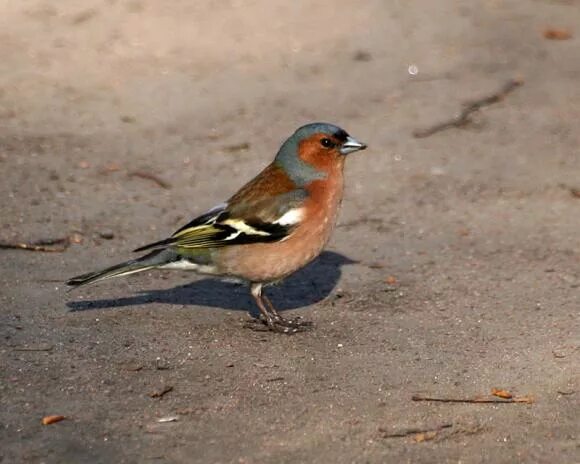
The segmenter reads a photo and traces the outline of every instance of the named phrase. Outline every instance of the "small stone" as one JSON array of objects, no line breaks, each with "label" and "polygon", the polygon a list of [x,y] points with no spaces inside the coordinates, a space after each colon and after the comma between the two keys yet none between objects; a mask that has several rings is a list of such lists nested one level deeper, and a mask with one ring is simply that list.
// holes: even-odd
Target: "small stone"
[{"label": "small stone", "polygon": [[354,53],[353,58],[354,61],[367,62],[372,60],[372,55],[367,51],[361,50],[359,50]]},{"label": "small stone", "polygon": [[109,240],[114,238],[114,233],[110,230],[103,230],[98,233],[99,237],[105,239],[105,240]]}]

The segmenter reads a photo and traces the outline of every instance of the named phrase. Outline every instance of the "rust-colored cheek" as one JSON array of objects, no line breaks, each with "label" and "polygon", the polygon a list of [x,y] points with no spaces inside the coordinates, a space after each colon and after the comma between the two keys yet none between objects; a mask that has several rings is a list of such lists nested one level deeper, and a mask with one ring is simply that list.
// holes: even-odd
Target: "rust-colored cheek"
[{"label": "rust-colored cheek", "polygon": [[336,149],[325,149],[320,146],[320,141],[317,139],[308,139],[300,142],[298,149],[299,157],[304,161],[317,169],[327,172],[343,164],[343,158]]}]

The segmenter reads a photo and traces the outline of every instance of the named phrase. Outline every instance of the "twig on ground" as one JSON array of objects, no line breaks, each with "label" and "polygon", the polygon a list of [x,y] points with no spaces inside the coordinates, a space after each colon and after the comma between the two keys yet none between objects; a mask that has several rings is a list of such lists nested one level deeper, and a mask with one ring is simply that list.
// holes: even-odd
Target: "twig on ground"
[{"label": "twig on ground", "polygon": [[507,95],[523,84],[523,79],[511,79],[503,85],[500,90],[488,96],[472,101],[464,103],[462,111],[458,115],[451,119],[434,125],[424,129],[418,129],[413,132],[414,138],[424,138],[433,135],[434,133],[454,127],[462,127],[470,122],[470,115],[483,107],[502,101]]},{"label": "twig on ground", "polygon": [[433,402],[456,403],[489,403],[496,404],[519,403],[529,404],[534,403],[534,399],[530,395],[508,398],[487,398],[483,397],[465,398],[446,398],[430,397],[418,395],[412,395],[412,401],[426,401]]},{"label": "twig on ground", "polygon": [[224,145],[223,150],[232,153],[242,151],[246,151],[250,148],[250,144],[247,142],[243,142],[241,143],[225,146]]},{"label": "twig on ground", "polygon": [[383,427],[380,427],[378,430],[382,438],[400,438],[409,436],[414,435],[426,433],[436,432],[440,431],[444,429],[450,428],[454,425],[451,423],[446,423],[435,427],[423,428],[408,428],[392,432],[389,431]]},{"label": "twig on ground", "polygon": [[173,391],[173,386],[164,386],[161,390],[154,392],[148,395],[152,398],[161,398],[166,394],[172,391]]},{"label": "twig on ground", "polygon": [[128,174],[129,177],[135,177],[143,179],[152,181],[153,182],[160,187],[164,189],[169,189],[172,187],[169,183],[155,175],[155,174],[143,171],[135,171]]},{"label": "twig on ground", "polygon": [[572,390],[557,390],[557,393],[564,396],[572,395],[576,393],[576,391]]},{"label": "twig on ground", "polygon": [[179,420],[179,417],[176,415],[172,416],[170,416],[162,417],[157,419],[156,422],[160,423],[164,423],[175,422]]},{"label": "twig on ground", "polygon": [[127,363],[129,364],[125,364],[122,368],[127,371],[134,372],[138,372],[140,371],[144,368],[143,364],[133,363]]},{"label": "twig on ground", "polygon": [[44,239],[33,242],[14,242],[0,241],[0,249],[17,249],[41,252],[64,252],[70,245],[70,239],[67,237],[63,238],[49,239]]}]

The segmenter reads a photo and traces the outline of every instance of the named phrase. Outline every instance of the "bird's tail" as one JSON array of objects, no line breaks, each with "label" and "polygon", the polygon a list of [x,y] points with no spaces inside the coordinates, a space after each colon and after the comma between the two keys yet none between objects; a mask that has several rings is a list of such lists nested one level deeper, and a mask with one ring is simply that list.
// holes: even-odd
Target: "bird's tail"
[{"label": "bird's tail", "polygon": [[169,252],[169,250],[156,250],[140,258],[123,262],[99,271],[83,274],[70,279],[65,283],[70,286],[76,287],[116,277],[129,275],[158,267],[169,263],[178,257],[174,254]]}]

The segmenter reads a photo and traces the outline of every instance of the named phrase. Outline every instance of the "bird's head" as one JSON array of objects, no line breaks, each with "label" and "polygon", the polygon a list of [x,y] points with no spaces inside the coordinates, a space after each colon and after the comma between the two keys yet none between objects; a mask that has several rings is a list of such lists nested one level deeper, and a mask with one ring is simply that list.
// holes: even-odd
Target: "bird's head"
[{"label": "bird's head", "polygon": [[332,170],[337,167],[342,167],[347,154],[366,149],[366,144],[359,142],[340,127],[327,123],[312,123],[303,126],[296,130],[294,134],[285,141],[276,156],[275,163],[284,169],[297,184],[304,184],[317,179],[323,178]]}]

